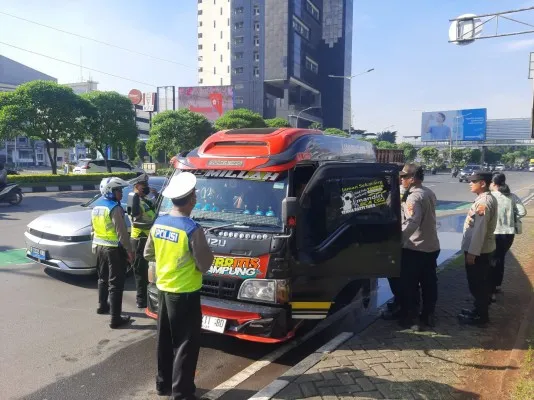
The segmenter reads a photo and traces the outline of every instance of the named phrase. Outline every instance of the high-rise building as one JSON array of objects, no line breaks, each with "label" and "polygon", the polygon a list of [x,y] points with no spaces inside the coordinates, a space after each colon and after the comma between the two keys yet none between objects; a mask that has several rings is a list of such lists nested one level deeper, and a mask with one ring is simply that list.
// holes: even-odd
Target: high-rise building
[{"label": "high-rise building", "polygon": [[252,109],[267,118],[281,117],[289,119],[295,125],[298,117],[299,126],[306,126],[313,122],[321,122],[323,126],[348,129],[350,122],[350,81],[346,79],[332,79],[329,75],[347,76],[351,74],[353,0],[198,0],[199,85],[234,85],[234,107]]}]

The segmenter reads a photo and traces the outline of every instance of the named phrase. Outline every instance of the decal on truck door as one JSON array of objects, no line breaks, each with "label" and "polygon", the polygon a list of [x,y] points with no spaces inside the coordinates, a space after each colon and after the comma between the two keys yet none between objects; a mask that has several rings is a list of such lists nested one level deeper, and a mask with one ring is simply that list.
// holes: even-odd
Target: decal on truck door
[{"label": "decal on truck door", "polygon": [[381,180],[376,180],[369,182],[363,183],[348,187],[342,188],[342,193],[341,195],[343,204],[341,208],[341,214],[347,214],[369,209],[386,204],[386,192],[384,184]]}]

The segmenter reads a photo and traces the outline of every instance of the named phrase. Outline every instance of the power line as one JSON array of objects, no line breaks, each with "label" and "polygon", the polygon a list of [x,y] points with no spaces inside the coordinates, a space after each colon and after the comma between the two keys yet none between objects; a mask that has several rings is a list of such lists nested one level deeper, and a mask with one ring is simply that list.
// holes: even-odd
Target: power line
[{"label": "power line", "polygon": [[26,52],[43,57],[74,66],[78,67],[82,67],[85,69],[103,74],[120,79],[121,79],[153,87],[157,87],[157,85],[140,81],[135,80],[99,70],[91,68],[67,61],[46,55],[30,50],[26,49],[7,43],[0,41],[0,44],[20,50]]}]

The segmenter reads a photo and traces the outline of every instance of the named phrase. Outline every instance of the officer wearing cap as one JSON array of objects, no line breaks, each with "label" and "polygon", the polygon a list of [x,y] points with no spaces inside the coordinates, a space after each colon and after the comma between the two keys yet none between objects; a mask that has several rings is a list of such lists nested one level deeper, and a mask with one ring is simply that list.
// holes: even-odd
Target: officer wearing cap
[{"label": "officer wearing cap", "polygon": [[424,171],[422,167],[411,164],[407,164],[400,173],[401,183],[405,190],[402,203],[402,236],[403,244],[400,287],[401,285],[401,326],[419,328],[415,319],[419,313],[419,285],[422,292],[422,309],[419,318],[422,324],[431,327],[435,326],[434,315],[435,307],[437,300],[437,260],[440,250],[440,245],[437,233],[435,208],[437,200],[433,191],[422,185],[424,178]]},{"label": "officer wearing cap", "polygon": [[496,249],[494,232],[497,224],[497,201],[492,195],[489,189],[492,179],[492,172],[479,171],[469,177],[471,192],[478,195],[469,210],[464,224],[462,244],[461,248],[464,252],[467,278],[470,291],[474,298],[474,310],[463,309],[458,316],[460,322],[472,325],[484,325],[489,322],[488,310],[492,288],[490,278],[491,268],[490,263],[491,255]]},{"label": "officer wearing cap", "polygon": [[135,253],[135,260],[133,264],[133,269],[137,291],[136,300],[138,308],[147,308],[148,267],[148,262],[144,259],[143,254],[149,232],[156,216],[154,204],[146,197],[152,192],[157,197],[159,195],[155,189],[150,189],[148,185],[148,174],[143,174],[136,178],[130,181],[134,186],[134,192],[131,196],[130,214],[132,221],[131,239],[133,248]]},{"label": "officer wearing cap", "polygon": [[156,262],[157,287],[159,291],[157,342],[157,351],[158,369],[156,381],[156,389],[160,395],[171,394],[171,399],[194,399],[195,388],[194,379],[200,346],[201,320],[200,290],[202,286],[202,274],[209,269],[213,261],[213,257],[202,228],[189,217],[196,203],[196,177],[188,172],[182,172],[172,178],[162,195],[172,200],[173,208],[168,214],[158,217],[150,231],[144,252],[144,256],[147,260]]}]

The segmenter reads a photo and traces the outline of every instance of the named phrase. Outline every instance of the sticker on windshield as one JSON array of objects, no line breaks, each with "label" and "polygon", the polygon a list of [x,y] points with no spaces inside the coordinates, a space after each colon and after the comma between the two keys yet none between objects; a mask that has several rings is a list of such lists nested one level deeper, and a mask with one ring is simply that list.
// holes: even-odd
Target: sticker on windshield
[{"label": "sticker on windshield", "polygon": [[255,257],[246,257],[220,256],[216,255],[209,270],[208,269],[207,274],[228,276],[233,277],[238,277],[243,279],[256,278],[264,278],[266,275],[266,270],[269,256]]},{"label": "sticker on windshield", "polygon": [[247,180],[262,181],[276,181],[280,174],[276,172],[270,172],[248,171],[224,170],[201,170],[192,172],[196,175],[208,178],[231,178]]},{"label": "sticker on windshield", "polygon": [[342,192],[341,196],[343,204],[341,208],[341,213],[344,215],[372,208],[386,204],[385,196],[386,192],[383,182],[379,180],[358,184],[350,187],[342,188]]},{"label": "sticker on windshield", "polygon": [[276,182],[275,184],[274,182],[273,188],[276,189],[284,189],[285,185],[283,182]]}]

